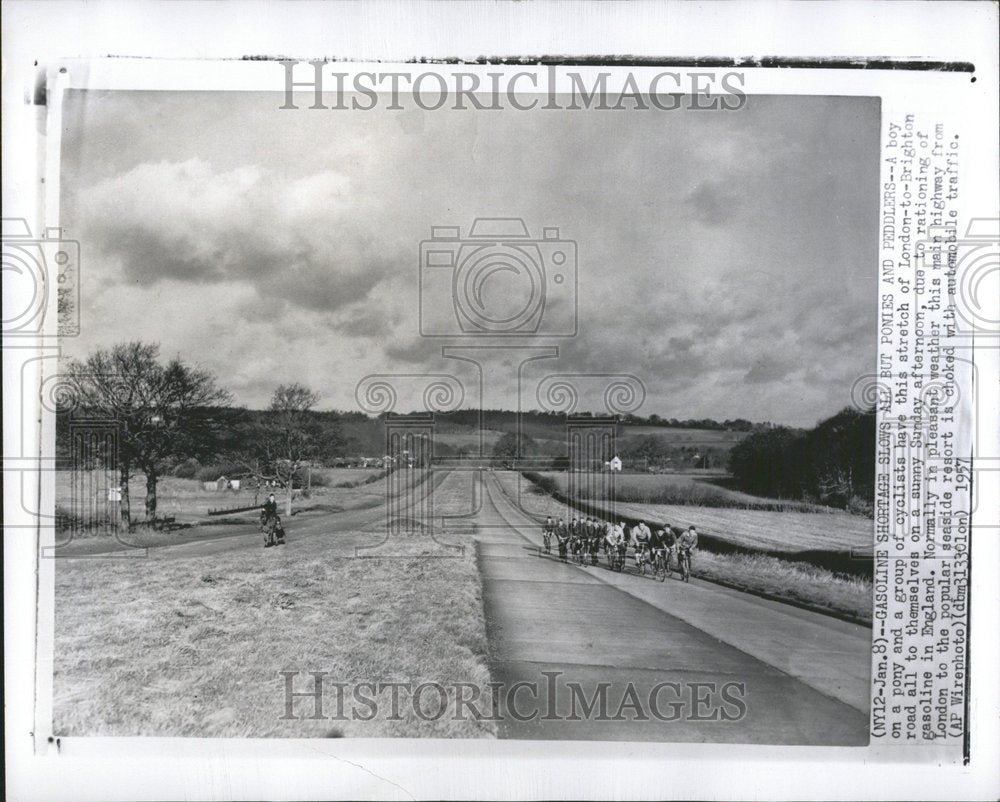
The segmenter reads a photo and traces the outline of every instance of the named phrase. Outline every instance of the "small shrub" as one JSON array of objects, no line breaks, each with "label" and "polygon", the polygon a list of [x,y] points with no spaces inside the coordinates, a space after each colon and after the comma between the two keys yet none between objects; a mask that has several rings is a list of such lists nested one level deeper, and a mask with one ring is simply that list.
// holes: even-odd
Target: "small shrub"
[{"label": "small shrub", "polygon": [[243,471],[240,466],[230,463],[218,463],[216,464],[206,465],[198,470],[194,478],[201,482],[215,481],[222,476],[227,476],[229,477],[241,475]]},{"label": "small shrub", "polygon": [[190,458],[177,464],[171,471],[172,475],[179,478],[190,479],[195,479],[201,467],[200,462],[194,458]]},{"label": "small shrub", "polygon": [[869,518],[874,518],[874,508],[872,502],[853,494],[846,504],[846,511],[852,514],[865,516]]},{"label": "small shrub", "polygon": [[322,488],[329,487],[330,483],[328,477],[322,473],[314,471],[308,480],[308,484],[313,488]]}]

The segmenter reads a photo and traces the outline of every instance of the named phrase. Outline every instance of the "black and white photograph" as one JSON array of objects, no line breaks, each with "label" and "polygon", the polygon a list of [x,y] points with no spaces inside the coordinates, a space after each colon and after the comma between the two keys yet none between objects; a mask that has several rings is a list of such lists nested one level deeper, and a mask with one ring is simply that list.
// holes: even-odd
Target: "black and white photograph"
[{"label": "black and white photograph", "polygon": [[[563,798],[595,796],[738,798],[755,792],[732,786],[740,760],[756,778],[793,768],[775,797],[862,794],[809,786],[809,774],[889,763],[983,771],[979,735],[996,699],[970,686],[971,662],[986,632],[972,645],[972,605],[994,602],[995,402],[990,400],[1000,211],[978,165],[997,161],[996,132],[958,114],[963,98],[996,83],[996,59],[753,55],[721,50],[655,55],[625,48],[527,49],[390,51],[383,57],[247,48],[229,61],[74,57],[36,65],[17,120],[34,120],[35,153],[5,185],[37,200],[4,206],[5,543],[33,567],[9,585],[7,609],[35,594],[16,637],[31,652],[25,706],[35,761],[106,760],[163,749],[164,761],[247,749],[254,778],[189,780],[188,797]],[[450,765],[529,774],[507,789],[445,774]],[[343,766],[334,786],[293,779],[310,753]],[[560,3],[478,5],[537,18]],[[437,792],[386,757],[436,778]],[[365,4],[323,10],[346,20]],[[102,797],[92,778],[80,798]],[[134,794],[164,798],[149,782]]]},{"label": "black and white photograph", "polygon": [[80,305],[81,335],[68,344],[57,429],[57,555],[69,557],[149,549],[145,559],[56,561],[54,711],[57,735],[496,737],[855,745],[867,742],[875,412],[851,391],[875,361],[878,99],[723,95],[728,106],[625,97],[618,109],[585,109],[578,93],[553,98],[559,109],[436,109],[399,98],[399,107],[340,112],[287,108],[284,95],[82,91],[64,98],[61,219],[88,257],[90,283]]}]

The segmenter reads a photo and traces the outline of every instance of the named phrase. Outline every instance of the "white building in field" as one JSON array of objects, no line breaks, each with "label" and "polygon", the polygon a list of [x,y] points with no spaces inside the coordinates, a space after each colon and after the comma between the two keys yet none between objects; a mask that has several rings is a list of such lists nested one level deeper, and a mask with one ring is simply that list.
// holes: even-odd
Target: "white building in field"
[{"label": "white building in field", "polygon": [[614,472],[621,472],[623,467],[622,459],[616,454],[607,464],[609,471]]}]

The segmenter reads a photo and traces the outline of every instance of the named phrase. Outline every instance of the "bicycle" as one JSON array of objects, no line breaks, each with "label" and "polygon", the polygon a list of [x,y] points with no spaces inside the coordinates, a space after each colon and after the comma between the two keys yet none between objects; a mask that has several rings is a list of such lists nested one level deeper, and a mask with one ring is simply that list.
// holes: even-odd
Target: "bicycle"
[{"label": "bicycle", "polygon": [[260,528],[264,536],[264,548],[285,544],[285,534],[279,519],[274,517],[261,521]]},{"label": "bicycle", "polygon": [[551,554],[551,544],[552,532],[551,530],[543,529],[543,547],[546,554]]},{"label": "bicycle", "polygon": [[623,572],[626,558],[626,546],[621,544],[609,550],[609,557],[611,564],[611,569],[614,571]]},{"label": "bicycle", "polygon": [[691,547],[680,547],[678,551],[678,564],[681,575],[684,582],[689,582],[691,571]]},{"label": "bicycle", "polygon": [[599,563],[600,541],[596,537],[591,540],[589,548],[591,563],[592,566],[597,566]]},{"label": "bicycle", "polygon": [[668,571],[668,558],[665,549],[659,548],[654,550],[653,561],[653,573],[655,578],[662,582],[665,581]]},{"label": "bicycle", "polygon": [[557,538],[559,558],[564,564],[567,560],[567,555],[569,540],[567,536],[557,534]]},{"label": "bicycle", "polygon": [[636,548],[635,555],[637,570],[640,576],[645,576],[647,567],[649,564],[649,559],[647,555],[648,547],[644,545],[641,545]]}]

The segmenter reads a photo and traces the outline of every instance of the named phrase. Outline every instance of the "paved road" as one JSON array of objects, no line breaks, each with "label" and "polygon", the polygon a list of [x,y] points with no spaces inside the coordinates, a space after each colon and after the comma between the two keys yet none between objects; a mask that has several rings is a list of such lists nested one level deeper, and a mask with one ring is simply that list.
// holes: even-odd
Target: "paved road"
[{"label": "paved road", "polygon": [[[703,583],[659,582],[595,567],[582,568],[539,555],[538,523],[518,509],[504,494],[495,477],[483,474],[483,502],[475,521],[483,582],[493,680],[510,688],[521,682],[538,685],[537,700],[531,687],[521,687],[504,710],[503,736],[515,738],[692,741],[848,745],[868,742],[867,700],[870,630]],[[583,716],[584,702],[600,702],[599,683],[607,683],[607,716]],[[571,720],[575,693],[577,720]],[[728,685],[728,699],[719,694]]]},{"label": "paved road", "polygon": [[[145,549],[134,545],[126,545],[113,539],[79,539],[58,551],[61,557],[91,557],[103,555],[138,556],[168,560],[242,550],[263,548],[263,538],[258,528],[256,511],[227,516],[231,518],[245,518],[246,524],[205,524],[167,534],[158,534],[157,539],[173,540],[168,546],[158,542]],[[331,511],[320,506],[305,509],[289,517],[281,516],[290,545],[315,537],[338,536],[331,543],[346,556],[354,556],[359,548],[370,556],[377,556],[375,547],[385,535],[386,504],[382,502],[373,505],[369,503],[339,511]],[[401,513],[424,503],[431,495],[430,490],[448,477],[436,475],[429,481],[408,489],[395,508]],[[123,536],[126,544],[132,536]]]}]

